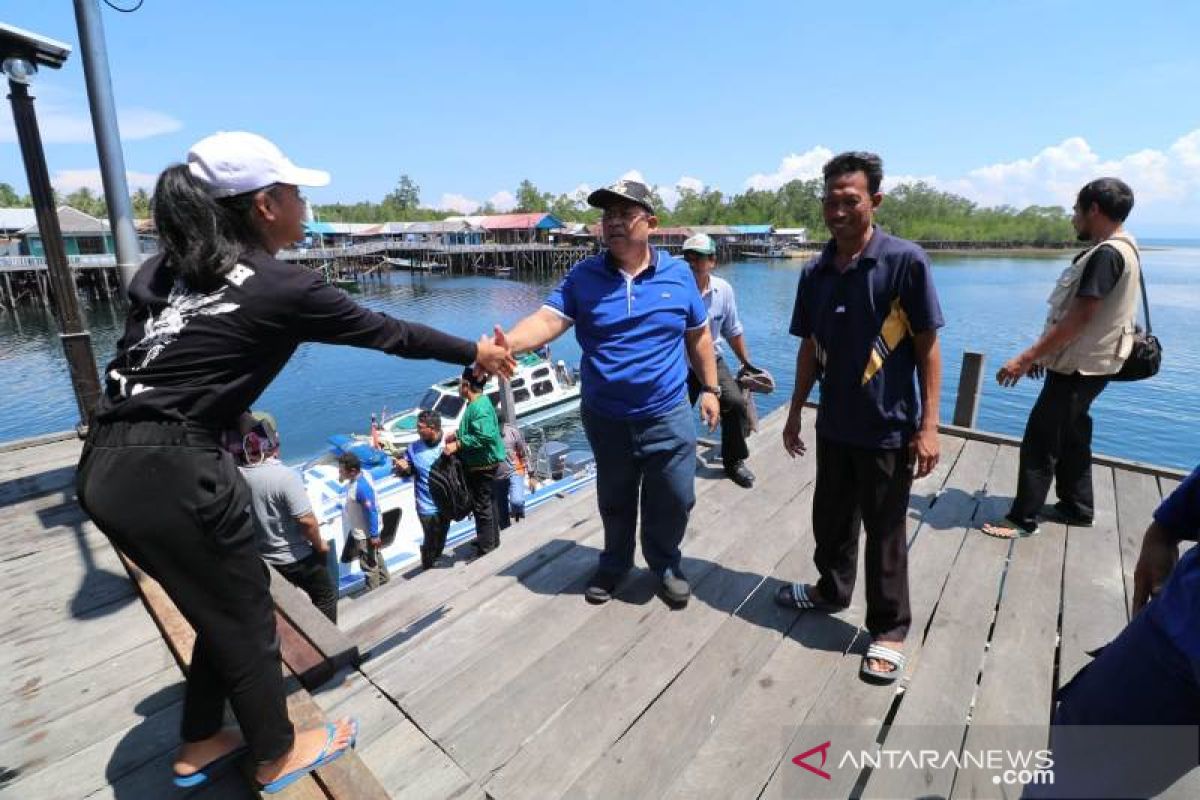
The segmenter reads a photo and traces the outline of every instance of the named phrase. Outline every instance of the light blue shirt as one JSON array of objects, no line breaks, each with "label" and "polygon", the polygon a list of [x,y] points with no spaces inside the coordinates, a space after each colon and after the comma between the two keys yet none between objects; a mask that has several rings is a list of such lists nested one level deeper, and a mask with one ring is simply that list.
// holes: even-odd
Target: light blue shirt
[{"label": "light blue shirt", "polygon": [[715,352],[718,357],[724,356],[722,345],[729,338],[742,335],[744,329],[739,317],[733,288],[727,281],[714,275],[710,275],[709,289],[701,295],[707,312]]},{"label": "light blue shirt", "polygon": [[406,450],[406,457],[413,472],[413,481],[417,512],[420,516],[431,516],[440,513],[429,490],[429,477],[430,471],[437,460],[443,453],[444,443],[441,439],[434,445],[429,445],[420,439],[410,444]]}]

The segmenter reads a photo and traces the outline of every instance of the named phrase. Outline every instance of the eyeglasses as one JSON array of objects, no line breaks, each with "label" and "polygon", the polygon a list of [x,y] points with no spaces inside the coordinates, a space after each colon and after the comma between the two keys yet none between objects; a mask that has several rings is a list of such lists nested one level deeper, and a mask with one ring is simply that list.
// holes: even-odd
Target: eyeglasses
[{"label": "eyeglasses", "polygon": [[633,223],[642,218],[648,218],[650,215],[640,208],[626,208],[621,210],[613,209],[605,209],[602,214],[602,220],[606,222],[622,222],[628,225]]}]

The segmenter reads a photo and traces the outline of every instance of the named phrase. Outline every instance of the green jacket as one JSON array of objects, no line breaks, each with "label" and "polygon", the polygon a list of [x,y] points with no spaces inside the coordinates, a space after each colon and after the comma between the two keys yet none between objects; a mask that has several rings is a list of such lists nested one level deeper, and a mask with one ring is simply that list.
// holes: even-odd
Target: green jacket
[{"label": "green jacket", "polygon": [[457,437],[460,444],[459,454],[466,467],[480,467],[505,461],[506,453],[496,411],[490,399],[486,395],[482,395],[468,404],[457,431]]}]

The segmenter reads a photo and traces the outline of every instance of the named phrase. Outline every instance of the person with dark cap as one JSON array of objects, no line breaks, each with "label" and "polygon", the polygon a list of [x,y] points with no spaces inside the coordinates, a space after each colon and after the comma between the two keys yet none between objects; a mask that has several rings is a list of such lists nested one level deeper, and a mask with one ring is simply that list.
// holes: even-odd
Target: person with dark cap
[{"label": "person with dark cap", "polygon": [[457,454],[465,466],[467,485],[472,497],[476,537],[473,544],[480,556],[493,551],[500,543],[493,502],[493,486],[497,470],[507,457],[496,409],[489,397],[483,393],[487,381],[468,368],[462,374],[460,381],[460,395],[468,402],[457,430],[445,436],[444,452],[451,455]]},{"label": "person with dark cap", "polygon": [[[168,166],[155,183],[153,210],[160,251],[143,263],[130,284],[127,324],[109,365],[75,477],[80,506],[114,545],[161,585],[196,633],[180,722],[181,745],[173,765],[175,784],[197,787],[247,749],[264,792],[276,792],[345,753],[355,740],[356,723],[347,719],[297,732],[289,718],[269,575],[258,551],[248,488],[220,438],[259,397],[302,343],[311,341],[371,348],[401,357],[430,358],[512,373],[512,358],[489,337],[474,343],[363,308],[308,267],[275,259],[277,251],[303,238],[305,202],[298,187],[327,185],[327,172],[297,167],[270,141],[248,132],[223,132],[204,138],[191,147],[185,163]],[[241,731],[223,728],[227,699]]]},{"label": "person with dark cap", "polygon": [[659,577],[662,596],[672,606],[687,604],[691,589],[682,571],[680,546],[695,498],[696,432],[686,391],[689,361],[700,377],[701,415],[711,431],[717,425],[720,391],[707,312],[688,265],[649,244],[649,234],[657,225],[651,190],[639,181],[623,180],[589,195],[588,204],[601,209],[605,250],[574,265],[542,307],[505,333],[496,327],[496,343],[523,353],[553,340],[573,326],[582,351],[581,415],[596,460],[598,505],[604,528],[605,546],[584,596],[590,603],[608,602],[633,563],[640,506],[642,551],[648,566]]},{"label": "person with dark cap", "polygon": [[[682,253],[692,271],[706,307],[715,352],[718,381],[721,391],[719,400],[721,415],[721,453],[725,474],[742,488],[752,488],[755,477],[744,463],[750,452],[745,441],[750,427],[747,415],[747,398],[725,361],[722,344],[726,344],[742,364],[742,370],[757,371],[751,364],[732,286],[722,278],[713,274],[716,264],[716,244],[709,235],[700,232],[684,241]],[[703,384],[694,370],[689,370],[688,381],[689,401],[695,403]]]},{"label": "person with dark cap", "polygon": [[[1071,222],[1080,241],[1088,243],[1087,249],[1076,256],[1058,279],[1048,301],[1050,309],[1042,335],[1033,345],[1004,364],[997,374],[997,382],[1004,387],[1015,386],[1022,377],[1046,378],[1028,419],[1021,444],[1016,496],[1004,519],[984,523],[982,532],[1002,539],[1031,535],[1039,531],[1039,517],[1074,526],[1091,527],[1094,513],[1091,442],[1093,427],[1090,408],[1114,374],[1119,372],[1133,349],[1136,313],[1142,277],[1138,244],[1122,225],[1135,204],[1131,188],[1118,178],[1101,178],[1088,183],[1078,193]],[[1053,483],[1058,497],[1055,506],[1042,510]]]},{"label": "person with dark cap", "polygon": [[250,489],[251,505],[259,539],[259,549],[263,559],[288,581],[305,592],[317,608],[332,622],[336,623],[338,595],[327,561],[330,546],[323,538],[301,475],[280,460],[280,438],[274,418],[266,411],[244,415],[235,453],[238,457],[240,473]]}]

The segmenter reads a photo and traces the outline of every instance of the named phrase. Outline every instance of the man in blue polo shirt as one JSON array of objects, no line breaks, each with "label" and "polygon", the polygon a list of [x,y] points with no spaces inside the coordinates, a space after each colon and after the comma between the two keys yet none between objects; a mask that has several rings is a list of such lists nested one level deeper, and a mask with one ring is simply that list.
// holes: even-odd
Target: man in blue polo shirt
[{"label": "man in blue polo shirt", "polygon": [[1197,728],[1200,724],[1200,547],[1193,547],[1179,558],[1179,543],[1200,538],[1200,471],[1198,467],[1159,505],[1145,534],[1134,576],[1133,617],[1127,627],[1059,691],[1051,736],[1054,783],[1027,787],[1024,797],[1157,797],[1197,764]]},{"label": "man in blue polo shirt", "polygon": [[648,565],[661,579],[663,596],[671,605],[686,605],[691,589],[680,568],[680,545],[694,501],[696,435],[686,389],[689,360],[702,376],[701,414],[711,431],[718,421],[720,395],[712,341],[704,305],[687,264],[649,246],[649,234],[657,225],[649,188],[640,182],[624,180],[589,195],[588,203],[603,210],[602,225],[606,251],[576,263],[540,309],[505,334],[497,329],[496,342],[516,352],[529,351],[554,339],[574,325],[581,350],[581,407],[585,430],[596,459],[598,503],[605,533],[605,548],[585,594],[589,602],[606,603],[632,565],[640,500],[642,551]]},{"label": "man in blue polo shirt", "polygon": [[[804,610],[834,611],[849,606],[856,577],[860,522],[865,531],[866,626],[873,639],[860,670],[866,679],[891,683],[903,673],[903,645],[911,620],[908,588],[906,522],[911,481],[930,473],[940,456],[937,431],[941,364],[936,330],[944,324],[927,256],[918,246],[875,228],[872,215],[881,202],[882,161],[873,153],[851,152],[834,157],[824,167],[823,215],[833,237],[819,257],[803,268],[789,332],[803,339],[797,357],[796,384],[783,434],[784,447],[793,457],[806,451],[800,438],[801,410],[817,378],[822,382],[817,420],[817,472],[812,514],[816,543],[814,561],[820,576],[816,586],[794,583],[782,587],[777,599],[783,605]],[[913,372],[919,376],[920,398]]]}]

